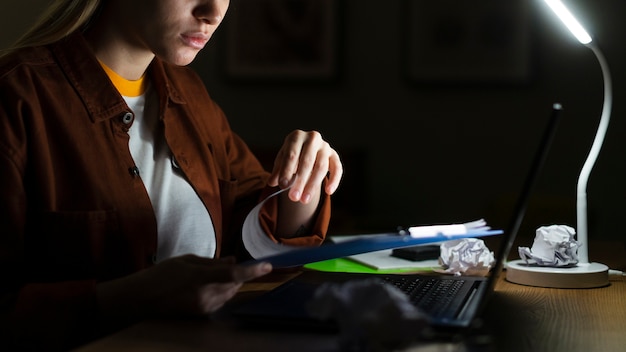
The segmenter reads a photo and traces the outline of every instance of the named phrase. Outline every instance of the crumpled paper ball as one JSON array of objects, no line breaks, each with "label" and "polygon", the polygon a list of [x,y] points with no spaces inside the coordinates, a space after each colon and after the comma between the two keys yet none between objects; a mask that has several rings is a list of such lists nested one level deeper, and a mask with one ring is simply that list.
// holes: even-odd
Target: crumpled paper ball
[{"label": "crumpled paper ball", "polygon": [[536,235],[533,243],[532,248],[524,247],[519,247],[518,251],[520,258],[524,260],[527,264],[533,264],[541,266],[562,267],[574,266],[578,263],[577,250],[582,244],[575,240],[575,229],[566,225],[551,225],[541,227],[536,230]]},{"label": "crumpled paper ball", "polygon": [[421,336],[427,336],[430,330],[428,317],[420,310],[410,302],[408,296],[394,286],[386,284],[377,279],[365,279],[348,281],[344,283],[327,283],[320,286],[316,291],[312,300],[307,303],[307,308],[310,314],[319,319],[336,321],[339,327],[339,342],[343,351],[389,351],[404,347],[419,340]]},{"label": "crumpled paper ball", "polygon": [[441,251],[439,259],[440,265],[444,268],[444,272],[453,274],[457,276],[465,275],[468,276],[486,276],[495,263],[494,253],[488,249],[483,240],[475,238],[463,238],[465,239],[452,240],[443,242],[440,246]]}]

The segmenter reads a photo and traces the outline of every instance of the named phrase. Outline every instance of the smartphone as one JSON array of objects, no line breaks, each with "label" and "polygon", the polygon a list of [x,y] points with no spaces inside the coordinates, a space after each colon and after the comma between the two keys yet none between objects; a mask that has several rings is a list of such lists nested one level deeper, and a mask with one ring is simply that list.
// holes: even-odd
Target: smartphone
[{"label": "smartphone", "polygon": [[423,245],[398,248],[392,250],[391,256],[408,260],[413,261],[418,261],[438,259],[440,255],[440,245]]}]

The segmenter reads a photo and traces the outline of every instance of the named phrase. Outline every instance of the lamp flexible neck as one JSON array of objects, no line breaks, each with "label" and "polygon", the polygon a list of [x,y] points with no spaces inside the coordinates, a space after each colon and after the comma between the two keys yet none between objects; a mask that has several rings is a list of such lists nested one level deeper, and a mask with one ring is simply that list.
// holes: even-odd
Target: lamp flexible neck
[{"label": "lamp flexible neck", "polygon": [[604,84],[604,99],[600,121],[591,149],[579,175],[577,187],[577,239],[583,245],[579,248],[578,255],[579,262],[584,264],[589,263],[588,252],[587,197],[586,192],[589,176],[592,170],[601,149],[610,120],[612,105],[612,83],[608,64],[604,56],[597,46],[592,42],[587,45],[594,53],[601,67]]}]

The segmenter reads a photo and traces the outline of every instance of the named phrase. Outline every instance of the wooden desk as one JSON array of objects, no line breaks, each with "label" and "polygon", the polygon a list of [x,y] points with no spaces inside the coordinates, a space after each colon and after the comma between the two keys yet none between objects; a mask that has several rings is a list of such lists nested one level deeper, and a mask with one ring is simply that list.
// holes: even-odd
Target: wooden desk
[{"label": "wooden desk", "polygon": [[622,277],[611,277],[609,287],[590,289],[553,289],[529,287],[509,283],[501,276],[494,295],[488,306],[484,316],[490,327],[497,351],[626,351],[626,335],[624,327],[626,320],[626,279]]},{"label": "wooden desk", "polygon": [[[523,286],[510,283],[504,280],[505,275],[501,275],[494,294],[483,316],[486,322],[486,334],[480,336],[484,342],[478,350],[491,351],[561,351],[565,352],[584,351],[626,351],[626,331],[623,326],[626,322],[626,277],[612,277],[608,287],[593,289],[549,289]],[[310,333],[299,331],[281,332],[269,330],[245,330],[228,321],[188,320],[170,320],[166,321],[147,321],[83,347],[77,351],[238,351],[338,351],[335,335],[327,333]],[[272,275],[264,280],[244,285],[239,300],[269,289],[295,274]],[[417,346],[406,351],[449,351],[466,350],[463,341],[441,345]]]}]

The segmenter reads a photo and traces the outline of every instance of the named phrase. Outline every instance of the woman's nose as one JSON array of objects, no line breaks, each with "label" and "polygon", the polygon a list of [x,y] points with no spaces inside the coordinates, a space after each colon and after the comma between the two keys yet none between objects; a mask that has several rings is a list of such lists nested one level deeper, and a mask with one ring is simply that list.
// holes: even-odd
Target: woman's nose
[{"label": "woman's nose", "polygon": [[193,15],[200,20],[208,24],[213,25],[218,25],[222,20],[227,8],[227,1],[219,0],[211,0],[209,1],[204,1],[196,7],[193,11]]}]

